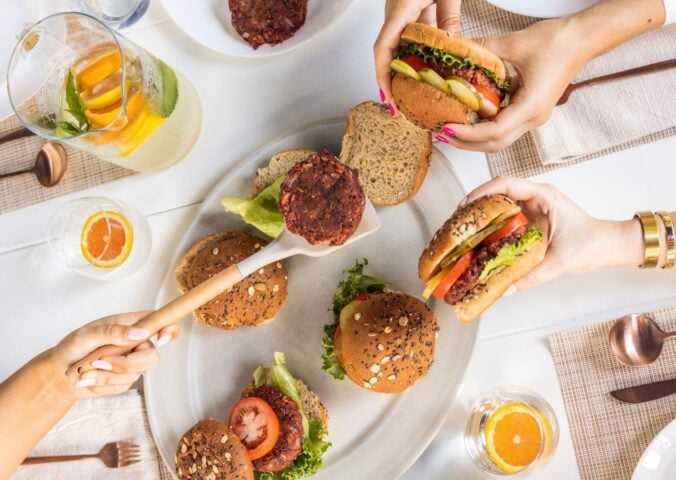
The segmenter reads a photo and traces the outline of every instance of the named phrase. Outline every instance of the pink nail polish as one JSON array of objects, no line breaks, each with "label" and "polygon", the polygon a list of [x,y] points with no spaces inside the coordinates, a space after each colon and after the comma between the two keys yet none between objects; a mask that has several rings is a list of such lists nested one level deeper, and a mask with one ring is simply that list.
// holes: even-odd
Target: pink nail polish
[{"label": "pink nail polish", "polygon": [[127,336],[129,340],[140,340],[148,338],[148,337],[150,333],[147,329],[131,328],[128,332]]},{"label": "pink nail polish", "polygon": [[108,371],[112,371],[113,367],[111,363],[107,361],[101,360],[96,360],[91,362],[92,367],[99,369]]},{"label": "pink nail polish", "polygon": [[386,99],[384,91],[381,89],[379,89],[380,100],[384,103]]},{"label": "pink nail polish", "polygon": [[448,144],[449,142],[450,141],[446,138],[440,135],[436,135],[434,139],[440,142]]},{"label": "pink nail polish", "polygon": [[80,388],[85,387],[89,387],[95,385],[96,381],[94,378],[84,378],[86,379],[82,379],[77,382],[76,381],[75,387]]},{"label": "pink nail polish", "polygon": [[394,107],[393,103],[390,102],[388,105],[390,114],[392,117],[396,116],[396,111]]},{"label": "pink nail polish", "polygon": [[444,134],[450,137],[456,137],[456,132],[452,129],[450,127],[444,126],[441,130]]}]

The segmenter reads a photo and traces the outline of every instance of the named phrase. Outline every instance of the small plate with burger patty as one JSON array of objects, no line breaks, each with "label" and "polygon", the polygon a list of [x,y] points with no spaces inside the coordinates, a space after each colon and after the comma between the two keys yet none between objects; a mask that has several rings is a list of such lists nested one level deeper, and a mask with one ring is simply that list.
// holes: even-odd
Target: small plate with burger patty
[{"label": "small plate with burger patty", "polygon": [[[207,197],[178,246],[158,291],[156,305],[162,305],[225,268],[260,250],[285,227],[278,206],[284,176],[299,164],[338,159],[357,173],[362,189],[377,209],[382,225],[377,232],[321,258],[295,257],[262,268],[182,321],[182,339],[163,348],[161,365],[145,376],[146,402],[152,431],[165,462],[182,478],[253,478],[253,469],[257,478],[395,478],[403,474],[428,445],[443,422],[461,384],[476,339],[477,323],[462,324],[447,303],[423,299],[417,263],[437,228],[443,224],[465,194],[448,160],[432,147],[430,134],[400,117],[391,118],[384,106],[368,102],[352,108],[348,118],[312,125],[271,142],[233,168]],[[342,215],[340,208],[351,209],[350,195],[334,203],[335,215]],[[305,401],[302,384],[312,393]],[[307,216],[326,214],[308,209]],[[273,432],[276,442],[270,441],[266,432]],[[237,458],[237,466],[222,461]]]}]

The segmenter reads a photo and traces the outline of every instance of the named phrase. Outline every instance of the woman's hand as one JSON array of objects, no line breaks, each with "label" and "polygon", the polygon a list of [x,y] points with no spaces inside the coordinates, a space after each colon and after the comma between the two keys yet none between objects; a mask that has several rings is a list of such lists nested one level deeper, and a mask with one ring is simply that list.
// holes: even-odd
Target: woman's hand
[{"label": "woman's hand", "polygon": [[385,7],[385,18],[383,26],[374,45],[374,52],[377,80],[380,90],[381,101],[387,103],[390,107],[390,112],[394,115],[394,104],[391,100],[391,77],[390,63],[393,59],[400,43],[400,36],[407,24],[414,22],[426,23],[454,33],[460,33],[460,12],[461,0],[387,0]]},{"label": "woman's hand", "polygon": [[[103,345],[131,346],[143,339],[147,340],[134,348],[127,355],[104,357],[91,363],[95,369],[82,374],[70,390],[78,398],[115,394],[126,391],[144,372],[158,365],[159,356],[155,347],[149,339],[149,331],[133,327],[136,322],[148,314],[148,312],[135,312],[105,317],[90,323],[72,332],[50,351],[50,358],[59,373],[64,372],[70,367]],[[178,337],[179,330],[176,324],[159,331],[157,344],[162,345]]]},{"label": "woman's hand", "polygon": [[535,286],[548,281],[565,273],[586,272],[605,267],[624,265],[638,265],[642,263],[643,247],[641,228],[636,220],[618,222],[598,219],[589,215],[552,185],[541,184],[523,179],[508,177],[497,177],[471,192],[462,203],[470,202],[484,195],[502,193],[519,203],[530,220],[540,227],[548,244],[546,255],[542,263],[513,285],[518,291]]}]

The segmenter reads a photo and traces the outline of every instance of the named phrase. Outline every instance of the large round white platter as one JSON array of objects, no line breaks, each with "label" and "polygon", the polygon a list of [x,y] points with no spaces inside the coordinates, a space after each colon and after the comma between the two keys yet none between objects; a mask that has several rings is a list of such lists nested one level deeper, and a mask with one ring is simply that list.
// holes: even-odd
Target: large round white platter
[{"label": "large round white platter", "polygon": [[281,43],[273,46],[265,44],[255,50],[239,36],[232,24],[228,0],[162,0],[165,10],[178,27],[200,44],[214,51],[238,57],[262,57],[286,52],[295,48],[328,29],[348,8],[353,0],[308,0],[307,14],[305,23],[292,37]]},{"label": "large round white platter", "polygon": [[544,1],[522,0],[486,0],[490,3],[500,8],[517,14],[534,17],[545,18],[555,18],[567,16],[574,14],[594,4],[598,0],[550,0]]},{"label": "large round white platter", "polygon": [[653,439],[644,452],[637,465],[633,473],[632,480],[670,480],[674,478],[676,474],[676,419],[670,423]]},{"label": "large round white platter", "polygon": [[[204,416],[226,421],[230,410],[257,365],[271,363],[273,351],[285,351],[289,369],[319,394],[330,414],[330,440],[334,446],[326,453],[324,466],[316,479],[394,479],[403,473],[423,451],[437,433],[462,382],[476,338],[477,324],[461,325],[443,301],[430,304],[441,322],[435,362],[428,375],[403,394],[393,396],[370,392],[348,381],[336,381],[321,369],[321,340],[324,325],[333,321],[329,308],[334,290],[343,270],[352,266],[356,259],[369,258],[366,273],[390,280],[393,289],[418,295],[422,288],[416,271],[419,255],[434,232],[455,208],[464,193],[448,160],[435,149],[424,185],[414,199],[398,206],[377,209],[383,225],[377,233],[325,257],[319,258],[296,257],[286,261],[289,272],[288,299],[275,320],[263,326],[229,331],[207,328],[186,318],[182,323],[183,334],[179,340],[163,348],[161,365],[145,376],[145,397],[152,431],[163,458],[173,472],[175,448],[182,434]],[[199,212],[177,247],[175,258],[168,260],[169,269],[158,291],[157,306],[161,305],[178,295],[172,270],[178,258],[192,243],[208,233],[229,228],[249,229],[235,216],[224,213],[219,203],[221,196],[247,196],[256,168],[265,165],[273,153],[287,148],[304,147],[339,152],[346,121],[341,119],[314,125],[273,141],[234,167],[205,200]]]}]

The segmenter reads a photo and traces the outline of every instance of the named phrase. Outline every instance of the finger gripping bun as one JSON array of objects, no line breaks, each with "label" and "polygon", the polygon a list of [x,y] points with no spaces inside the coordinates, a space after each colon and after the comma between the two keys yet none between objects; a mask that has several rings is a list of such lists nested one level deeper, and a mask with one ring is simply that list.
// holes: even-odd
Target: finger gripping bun
[{"label": "finger gripping bun", "polygon": [[203,419],[184,434],[179,442],[175,459],[177,475],[179,479],[204,480],[254,480],[254,473],[252,463],[248,457],[247,450],[237,437],[227,426],[212,419]]},{"label": "finger gripping bun", "polygon": [[[264,267],[240,281],[227,291],[222,293],[193,312],[197,322],[210,326],[225,329],[234,329],[243,326],[256,326],[271,320],[277,313],[285,301],[287,294],[287,269],[280,261]],[[267,241],[237,230],[228,230],[211,234],[196,242],[186,253],[178,263],[176,269],[176,278],[180,292],[184,293],[228,267],[248,257],[266,245]]]},{"label": "finger gripping bun", "polygon": [[387,393],[398,393],[405,390],[421,377],[427,373],[433,362],[438,325],[436,317],[422,301],[403,293],[384,293],[370,294],[366,300],[357,300],[346,306],[341,315],[340,322],[342,335],[341,344],[342,362],[348,377],[359,386],[378,392]]},{"label": "finger gripping bun", "polygon": [[440,270],[441,261],[454,249],[472,236],[486,227],[495,219],[502,215],[515,215],[522,209],[507,196],[500,194],[482,197],[471,203],[457,209],[453,215],[438,229],[419,259],[419,276],[425,284]]},{"label": "finger gripping bun", "polygon": [[476,122],[478,118],[475,112],[458,100],[434,87],[424,82],[416,80],[402,74],[396,73],[392,80],[392,95],[399,112],[416,125],[429,130],[436,130],[446,123],[453,123],[468,124]]}]

